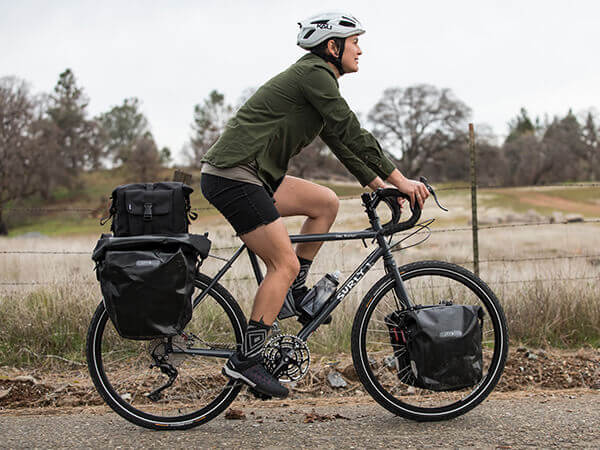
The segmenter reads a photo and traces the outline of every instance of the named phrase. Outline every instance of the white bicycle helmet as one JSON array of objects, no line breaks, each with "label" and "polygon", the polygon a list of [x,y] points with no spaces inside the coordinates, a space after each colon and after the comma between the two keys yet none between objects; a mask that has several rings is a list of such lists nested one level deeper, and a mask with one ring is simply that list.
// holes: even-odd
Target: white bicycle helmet
[{"label": "white bicycle helmet", "polygon": [[326,12],[308,18],[298,23],[300,30],[297,39],[297,44],[301,47],[308,50],[314,47],[329,38],[344,38],[365,33],[365,30],[360,22],[350,14],[338,12]]}]

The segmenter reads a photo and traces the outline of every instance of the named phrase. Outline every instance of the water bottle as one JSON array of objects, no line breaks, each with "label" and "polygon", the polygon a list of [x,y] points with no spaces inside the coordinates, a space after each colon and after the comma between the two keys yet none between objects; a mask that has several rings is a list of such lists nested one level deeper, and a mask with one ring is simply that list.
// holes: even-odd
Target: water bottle
[{"label": "water bottle", "polygon": [[312,289],[305,295],[300,304],[300,314],[304,314],[311,318],[315,317],[320,311],[327,301],[336,290],[339,283],[340,271],[336,271],[333,273],[328,273],[312,287]]}]

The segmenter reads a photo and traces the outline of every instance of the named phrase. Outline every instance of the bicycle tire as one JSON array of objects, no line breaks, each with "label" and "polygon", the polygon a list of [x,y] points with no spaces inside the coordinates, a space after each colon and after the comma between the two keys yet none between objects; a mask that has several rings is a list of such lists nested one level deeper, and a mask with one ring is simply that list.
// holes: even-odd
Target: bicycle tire
[{"label": "bicycle tire", "polygon": [[[374,357],[382,352],[393,353],[389,339],[387,351],[384,337],[388,332],[377,318],[382,315],[389,306],[389,300],[382,301],[388,296],[395,299],[392,308],[397,307],[394,291],[394,280],[392,275],[388,274],[377,281],[362,300],[354,320],[351,338],[351,346],[354,366],[360,380],[369,394],[382,406],[398,416],[417,421],[438,421],[451,419],[470,411],[487,397],[496,385],[503,371],[508,351],[508,334],[505,317],[499,301],[489,287],[471,272],[457,265],[439,261],[423,261],[405,265],[398,269],[413,304],[439,304],[439,293],[455,292],[464,294],[463,303],[480,304],[485,310],[484,355],[484,374],[482,380],[467,391],[439,392],[428,391],[411,386],[409,378],[399,379],[400,367],[390,368],[388,355],[381,363]],[[422,301],[428,295],[425,288],[429,288],[430,297],[429,302]],[[437,284],[422,284],[429,280],[435,280]],[[462,303],[459,298],[454,304]],[[442,280],[448,284],[439,284]],[[485,339],[490,338],[491,343]]]},{"label": "bicycle tire", "polygon": [[[161,373],[154,369],[142,366],[140,361],[146,359],[151,360],[149,349],[155,341],[136,341],[119,338],[109,318],[102,301],[95,312],[88,329],[86,351],[89,373],[99,394],[112,409],[128,421],[145,428],[167,430],[187,429],[207,422],[225,410],[235,398],[241,389],[241,384],[221,375],[220,371],[226,360],[218,359],[214,364],[210,358],[190,355],[178,356],[185,359],[179,362],[179,374],[172,387],[163,391],[172,396],[157,402],[150,401],[149,396],[136,391],[140,389],[150,389],[164,383],[164,377],[149,387],[145,385],[151,382]],[[205,331],[206,337],[210,334],[227,337],[232,348],[240,346],[246,327],[246,320],[240,306],[224,287],[217,283],[194,309],[192,319],[183,332],[189,333],[204,324],[203,313],[217,314],[207,328],[213,331]],[[190,412],[181,413],[182,406],[171,406],[167,404],[169,398],[185,406],[183,395],[200,397],[198,388],[213,381],[218,384],[213,393],[207,390],[212,400],[205,405],[192,405]],[[199,273],[195,280],[196,288],[204,289],[211,281],[211,277]],[[174,408],[175,413],[164,414],[167,407]],[[162,414],[155,411],[160,403],[163,407]],[[118,359],[119,352],[125,355],[124,360]],[[142,369],[147,372],[138,374],[134,372]],[[120,369],[125,371],[121,380]],[[177,388],[181,391],[176,398]],[[183,366],[187,371],[181,373]],[[214,326],[216,320],[222,320]],[[209,376],[207,368],[212,370]],[[194,333],[194,340],[199,337]],[[198,369],[199,364],[205,365]]]}]

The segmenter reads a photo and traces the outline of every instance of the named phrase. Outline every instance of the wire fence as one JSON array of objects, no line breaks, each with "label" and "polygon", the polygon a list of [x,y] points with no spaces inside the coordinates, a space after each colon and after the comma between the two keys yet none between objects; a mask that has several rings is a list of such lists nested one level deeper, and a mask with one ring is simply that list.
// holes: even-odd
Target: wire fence
[{"label": "wire fence", "polygon": [[[499,264],[548,261],[553,260],[589,260],[592,265],[600,267],[600,253],[593,252],[586,254],[574,254],[539,256],[516,258],[498,258],[478,259],[477,263],[488,264]],[[47,214],[69,212],[99,214],[103,212],[98,208],[39,208],[15,207],[3,210],[3,214],[9,215],[15,212],[34,214]],[[0,255],[20,255],[43,256],[55,255],[74,256],[91,256],[92,251],[44,250],[6,250],[0,249]],[[477,229],[482,231],[498,229],[549,226],[568,226],[571,222],[560,222],[549,220],[542,220],[528,223],[502,223],[478,226]],[[541,187],[574,188],[600,188],[600,183],[561,183],[531,186],[478,186],[477,189],[533,189]],[[507,284],[541,282],[560,281],[600,280],[600,274],[592,276],[581,276],[545,278],[532,278],[492,282],[487,284]],[[0,280],[0,286],[40,286],[56,284],[58,282],[32,281],[20,281]],[[427,231],[431,233],[447,233],[472,231],[472,226],[435,229]],[[224,258],[214,255],[215,252],[238,250],[239,246],[223,246],[211,248],[211,256],[223,260]],[[600,223],[600,218],[589,218],[575,217],[572,221],[579,224],[591,224]],[[471,185],[464,186],[454,186],[439,188],[435,191],[471,190]],[[249,276],[227,278],[227,281],[255,280],[256,278]],[[461,265],[474,265],[476,261],[472,260],[448,261]],[[360,199],[359,195],[339,197],[341,201],[355,200]],[[211,206],[201,208],[192,208],[193,211],[215,210]],[[95,284],[95,281],[79,281],[80,284]],[[396,236],[406,236],[412,232],[397,233]],[[310,272],[314,275],[324,275],[326,272]],[[351,274],[352,270],[340,270],[344,274]],[[384,269],[373,268],[373,272],[383,272]]]},{"label": "wire fence", "polygon": [[[29,207],[6,207],[1,211],[5,215],[10,215],[16,212],[23,213],[42,213],[47,214],[69,212],[92,213],[108,213],[108,206],[105,208],[53,208]],[[498,185],[491,185],[477,186],[478,190],[486,189],[503,190],[533,189],[544,188],[600,188],[600,183],[552,183],[548,184],[541,184],[533,186],[529,185],[518,185],[514,186]],[[471,190],[471,185],[459,185],[457,186],[451,186],[436,188],[436,192],[447,191]],[[359,200],[361,196],[353,195],[339,197],[340,201]],[[196,207],[190,209],[193,211],[216,211],[211,205],[206,207]]]}]

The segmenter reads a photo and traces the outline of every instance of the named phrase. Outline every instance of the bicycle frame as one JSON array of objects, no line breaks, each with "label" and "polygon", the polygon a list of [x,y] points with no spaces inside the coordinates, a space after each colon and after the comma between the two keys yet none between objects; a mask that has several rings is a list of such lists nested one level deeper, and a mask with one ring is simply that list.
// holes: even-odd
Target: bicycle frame
[{"label": "bicycle frame", "polygon": [[[371,252],[337,290],[317,315],[299,331],[297,337],[306,342],[312,333],[318,328],[380,258],[383,258],[385,271],[393,276],[395,280],[394,290],[396,295],[396,301],[401,303],[405,309],[412,306],[391,251],[398,243],[389,244],[381,232],[382,228],[376,213],[372,208],[367,207],[366,211],[369,217],[373,230],[367,230],[351,232],[295,235],[290,235],[291,243],[312,242],[324,242],[344,240],[359,240],[373,239],[377,241],[378,247]],[[214,285],[219,281],[245,249],[247,250],[253,271],[258,284],[263,281],[263,275],[256,254],[242,244],[234,254],[213,278],[211,282],[194,300],[194,308],[200,303]],[[208,349],[193,349],[179,350],[173,349],[174,353],[185,353],[228,358],[232,351]],[[401,305],[397,304],[398,309],[401,309]]]}]

